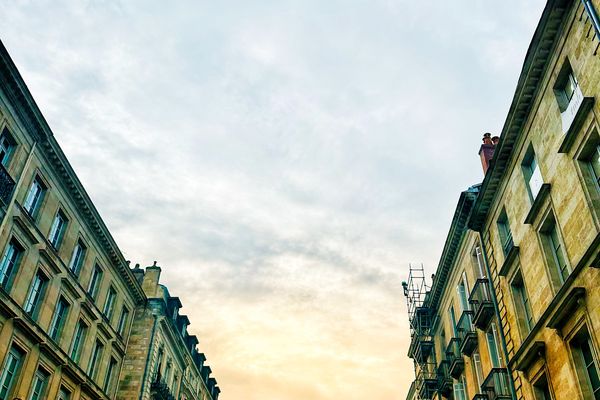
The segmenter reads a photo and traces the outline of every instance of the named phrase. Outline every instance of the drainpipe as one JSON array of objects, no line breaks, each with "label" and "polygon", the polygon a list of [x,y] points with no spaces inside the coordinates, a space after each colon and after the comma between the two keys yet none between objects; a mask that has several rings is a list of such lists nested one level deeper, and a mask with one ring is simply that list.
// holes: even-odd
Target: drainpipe
[{"label": "drainpipe", "polygon": [[148,372],[150,357],[152,353],[154,343],[154,339],[157,323],[158,318],[156,314],[153,314],[154,320],[151,334],[150,339],[150,344],[148,353],[146,359],[143,376],[142,381],[142,385],[140,391],[139,400],[142,400],[144,392],[146,380]]},{"label": "drainpipe", "polygon": [[513,377],[511,372],[508,368],[508,353],[505,336],[501,324],[500,314],[497,300],[495,291],[493,287],[492,281],[492,277],[484,244],[482,232],[478,232],[479,237],[479,241],[481,248],[485,266],[488,277],[488,289],[492,296],[495,313],[499,324],[498,328],[500,333],[501,343],[505,358],[505,362],[507,369],[510,383],[509,388],[510,386],[511,395],[513,399],[516,399],[516,392]]},{"label": "drainpipe", "polygon": [[595,31],[596,35],[600,41],[600,20],[598,16],[594,6],[591,0],[580,0],[583,5],[587,13],[590,18]]}]

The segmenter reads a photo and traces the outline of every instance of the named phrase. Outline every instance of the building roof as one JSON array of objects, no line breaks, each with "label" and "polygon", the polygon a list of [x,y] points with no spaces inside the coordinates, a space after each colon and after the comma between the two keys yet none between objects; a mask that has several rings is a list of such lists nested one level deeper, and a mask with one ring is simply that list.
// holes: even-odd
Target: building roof
[{"label": "building roof", "polygon": [[55,139],[53,133],[1,40],[0,41],[0,87],[10,101],[20,121],[25,127],[28,133],[39,143],[42,150],[40,153],[47,158],[49,165],[56,170],[57,174],[63,182],[65,191],[76,206],[76,210],[94,235],[133,294],[137,301],[142,302],[145,298],[144,292],[132,273],[123,255],[87,193],[59,145]]},{"label": "building roof", "polygon": [[428,307],[437,308],[439,302],[451,268],[454,263],[465,233],[467,229],[466,225],[474,203],[478,197],[480,185],[474,185],[461,193],[445,243],[432,285],[432,287],[425,300]]},{"label": "building roof", "polygon": [[469,228],[479,231],[482,229],[485,220],[503,177],[507,173],[506,168],[514,156],[513,151],[515,145],[522,132],[538,93],[550,59],[562,28],[564,18],[573,0],[548,0],[527,52],[514,96],[496,148],[488,170],[483,181],[480,194],[473,207],[473,211],[468,223]]}]

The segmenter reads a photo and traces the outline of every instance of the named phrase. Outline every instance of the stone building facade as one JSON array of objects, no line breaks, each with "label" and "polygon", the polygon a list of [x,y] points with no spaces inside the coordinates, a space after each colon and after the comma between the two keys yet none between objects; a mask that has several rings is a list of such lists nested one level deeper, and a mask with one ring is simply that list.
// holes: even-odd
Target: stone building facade
[{"label": "stone building facade", "polygon": [[[13,399],[150,399],[148,391],[116,395],[127,372],[124,367],[141,349],[127,345],[139,334],[140,319],[145,318],[147,307],[155,301],[148,297],[137,271],[132,271],[65,156],[5,48],[0,41],[0,400]],[[178,399],[216,399],[216,382],[204,371],[207,379],[200,381],[193,368],[202,369],[203,356],[195,351],[194,336],[183,335],[183,340],[189,341],[189,352],[171,355],[174,369],[179,368],[174,393],[183,393]],[[167,344],[172,340],[180,353],[181,335],[164,336],[161,340]]]},{"label": "stone building facade", "polygon": [[206,357],[197,351],[198,337],[188,334],[187,327],[190,323],[188,317],[180,313],[182,303],[178,297],[172,297],[166,287],[159,283],[161,268],[155,265],[142,269],[137,265],[133,272],[148,298],[147,302],[138,306],[129,341],[128,351],[125,358],[122,376],[119,386],[119,398],[131,398],[141,393],[143,398],[162,399],[171,398],[185,400],[217,400],[220,392],[215,379],[210,376],[211,371],[209,366],[205,365]]},{"label": "stone building facade", "polygon": [[[600,93],[600,20],[597,13],[600,1],[548,0],[526,56],[514,97],[499,140],[492,144],[487,137],[481,152],[485,175],[466,217],[465,237],[458,248],[469,247],[470,240],[480,248],[493,310],[490,324],[494,324],[498,333],[502,359],[487,374],[481,345],[488,345],[488,355],[491,341],[482,339],[482,330],[476,332],[483,372],[483,384],[470,370],[469,364],[476,364],[476,358],[462,352],[463,374],[451,381],[454,388],[463,381],[466,392],[448,391],[438,373],[434,375],[439,380],[425,398],[482,399],[600,399],[600,293],[597,289],[600,279],[600,139],[599,121],[600,108],[595,99]],[[460,281],[451,276],[461,273],[460,260],[469,257],[459,255],[451,273],[445,273],[442,261],[420,306],[434,311],[436,288],[442,286],[460,297]],[[480,298],[467,273],[466,285],[470,291],[469,304],[475,314]],[[431,322],[431,342],[444,343],[435,318]],[[464,337],[459,338],[460,347],[465,347]],[[425,381],[417,375],[416,386]],[[456,216],[449,237],[456,228]],[[452,312],[441,309],[450,318]],[[448,240],[442,258],[447,254]]]}]

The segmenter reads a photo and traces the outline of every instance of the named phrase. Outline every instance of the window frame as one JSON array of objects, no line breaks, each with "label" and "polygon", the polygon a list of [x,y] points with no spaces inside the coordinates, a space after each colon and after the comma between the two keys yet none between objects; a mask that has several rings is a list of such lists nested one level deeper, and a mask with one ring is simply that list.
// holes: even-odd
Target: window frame
[{"label": "window frame", "polygon": [[57,212],[56,212],[51,225],[48,235],[47,239],[54,250],[59,250],[68,227],[69,223],[69,219],[63,209],[64,208],[58,208]]},{"label": "window frame", "polygon": [[[25,196],[22,206],[28,216],[29,215],[35,221],[39,213],[46,196],[49,186],[45,180],[44,180],[39,172],[36,172],[33,177],[31,181]],[[34,184],[37,184],[40,188],[39,194],[34,200],[30,200],[30,196],[33,196],[31,192],[32,192]],[[31,202],[31,204],[27,204]]]},{"label": "window frame", "polygon": [[[0,164],[8,171],[16,149],[17,143],[10,131],[5,125],[0,132]],[[8,145],[7,147],[3,146],[3,138]],[[4,150],[4,155],[1,154]]]},{"label": "window frame", "polygon": [[[95,263],[90,279],[87,292],[95,302],[97,300],[101,285],[103,280],[104,270],[99,263]],[[96,272],[98,277],[96,280]]]},{"label": "window frame", "polygon": [[[584,398],[600,398],[600,366],[598,354],[593,336],[588,327],[586,322],[573,336],[569,341],[569,348],[577,378],[580,390]],[[596,374],[597,386],[595,392],[599,396],[593,397],[594,389],[589,372],[589,366],[581,347],[581,342],[585,343],[590,353],[592,363]]]},{"label": "window frame", "polygon": [[[48,274],[40,268],[38,268],[34,275],[27,293],[23,306],[23,310],[35,320],[37,320],[39,309],[39,305],[42,303],[49,280]],[[35,294],[33,292],[34,288],[34,284],[37,282],[37,278],[39,278],[40,286]],[[36,296],[35,299],[31,299],[32,296]]]},{"label": "window frame", "polygon": [[[54,309],[54,311],[50,325],[48,331],[48,336],[52,339],[57,343],[60,343],[65,323],[68,318],[71,304],[66,297],[61,294],[59,297]],[[59,307],[63,308],[59,313]]]},{"label": "window frame", "polygon": [[520,265],[518,265],[509,283],[510,291],[517,320],[518,330],[521,334],[522,340],[524,340],[529,334],[535,325],[536,320],[531,305],[531,301]]},{"label": "window frame", "polygon": [[[18,270],[25,253],[25,247],[15,236],[11,236],[6,245],[0,259],[0,288],[4,288],[5,292],[10,292],[16,273]],[[8,256],[8,252],[10,247],[14,248],[13,253],[10,257],[10,260],[6,261]]]},{"label": "window frame", "polygon": [[[560,229],[560,225],[552,208],[549,207],[544,216],[537,230],[538,235],[542,249],[544,260],[547,266],[553,288],[555,292],[565,283],[573,271],[564,243]],[[563,258],[564,268],[561,265],[560,258]],[[555,237],[551,234],[555,232]]]},{"label": "window frame", "polygon": [[[88,248],[86,244],[82,238],[78,237],[73,248],[69,262],[68,268],[75,276],[79,277],[85,263],[85,259],[87,255]],[[78,248],[81,251],[77,252]]]},{"label": "window frame", "polygon": [[[544,181],[539,158],[537,153],[535,151],[531,143],[526,151],[521,164],[521,168],[523,175],[527,192],[531,203],[533,204],[539,194]],[[532,187],[532,181],[538,185],[536,187]]]},{"label": "window frame", "polygon": [[[9,398],[15,388],[16,381],[18,380],[21,369],[23,367],[23,363],[27,353],[19,347],[17,347],[14,343],[8,348],[2,364],[2,370],[0,370],[0,396],[5,396],[5,398]],[[6,380],[9,373],[7,366],[11,357],[17,361],[12,372],[10,372],[12,375],[9,382],[7,384]]]},{"label": "window frame", "polygon": [[89,324],[85,322],[82,318],[79,318],[77,322],[73,336],[73,340],[69,354],[70,357],[74,362],[79,363],[81,359],[82,350],[85,344],[86,339],[89,328]]}]

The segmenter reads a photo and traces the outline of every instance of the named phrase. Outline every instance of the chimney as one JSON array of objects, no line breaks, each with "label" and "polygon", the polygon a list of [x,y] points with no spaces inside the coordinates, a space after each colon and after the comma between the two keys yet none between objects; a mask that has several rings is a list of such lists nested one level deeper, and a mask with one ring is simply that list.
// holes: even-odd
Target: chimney
[{"label": "chimney", "polygon": [[143,280],[142,287],[147,297],[151,298],[158,297],[158,288],[161,271],[160,266],[156,265],[156,261],[154,261],[153,265],[146,267]]},{"label": "chimney", "polygon": [[492,137],[490,133],[485,133],[482,140],[483,142],[480,148],[479,153],[481,160],[484,176],[490,166],[490,162],[493,157],[495,148],[500,138],[497,136]]}]

